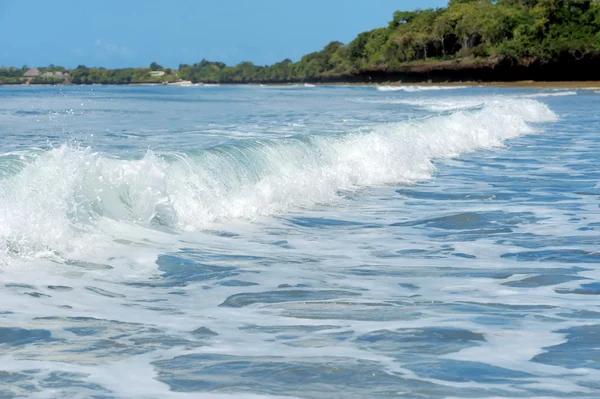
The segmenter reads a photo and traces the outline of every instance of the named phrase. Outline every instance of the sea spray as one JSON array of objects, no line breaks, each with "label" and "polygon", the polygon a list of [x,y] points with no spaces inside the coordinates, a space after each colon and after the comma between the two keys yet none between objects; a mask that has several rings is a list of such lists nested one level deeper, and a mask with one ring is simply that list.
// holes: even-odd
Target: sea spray
[{"label": "sea spray", "polygon": [[248,140],[188,153],[148,153],[139,160],[112,159],[92,151],[66,145],[44,152],[27,153],[13,161],[3,161],[0,185],[0,251],[25,256],[70,251],[82,235],[99,233],[99,221],[108,219],[121,223],[189,230],[209,228],[216,223],[238,218],[251,220],[261,216],[285,213],[289,209],[334,202],[342,190],[357,190],[364,187],[409,183],[430,178],[434,171],[433,161],[500,145],[507,139],[536,131],[533,124],[555,120],[556,116],[547,106],[534,100],[523,99],[487,104],[478,109],[462,110],[447,115],[409,122],[379,125],[336,136],[310,135],[268,140]]}]

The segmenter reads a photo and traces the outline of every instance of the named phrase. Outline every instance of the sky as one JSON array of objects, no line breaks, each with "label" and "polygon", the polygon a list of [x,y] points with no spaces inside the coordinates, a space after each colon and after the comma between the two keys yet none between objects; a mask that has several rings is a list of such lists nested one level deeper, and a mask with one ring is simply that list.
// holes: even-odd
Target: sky
[{"label": "sky", "polygon": [[154,61],[165,67],[175,68],[182,63],[194,63],[204,59],[235,65],[243,61],[251,61],[258,65],[266,65],[289,58],[297,62],[304,54],[322,49],[329,42],[338,40],[348,44],[358,33],[387,25],[394,11],[446,6],[447,0],[223,0],[59,0],[0,0],[0,66],[42,66],[53,64],[73,68],[80,65],[114,68],[147,66]]}]

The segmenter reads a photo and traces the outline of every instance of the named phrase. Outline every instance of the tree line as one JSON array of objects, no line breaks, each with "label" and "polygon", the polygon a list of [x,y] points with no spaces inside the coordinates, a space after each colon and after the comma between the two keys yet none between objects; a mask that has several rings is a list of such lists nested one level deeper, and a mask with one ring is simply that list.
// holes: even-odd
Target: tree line
[{"label": "tree line", "polygon": [[[336,41],[330,43],[321,50],[305,55],[297,63],[287,59],[269,66],[260,66],[247,61],[234,66],[204,60],[194,64],[180,64],[178,70],[166,69],[155,63],[146,68],[105,69],[80,66],[70,71],[72,82],[78,84],[99,83],[103,84],[154,83],[182,80],[210,83],[232,83],[297,82],[335,79],[376,71],[399,71],[415,65],[429,65],[434,68],[436,64],[469,60],[502,61],[521,66],[536,63],[574,62],[599,58],[600,50],[600,2],[596,0],[450,0],[447,7],[409,11],[396,11],[387,26],[361,33],[354,40],[347,44]],[[0,68],[0,80],[18,79],[19,68]],[[164,71],[161,77],[151,71]]]},{"label": "tree line", "polygon": [[596,0],[451,0],[446,8],[405,11],[396,11],[387,26],[362,33],[347,45],[336,41],[329,43],[320,51],[308,54],[295,64],[288,59],[270,66],[258,66],[246,61],[232,68],[223,64],[205,61],[192,65],[180,65],[180,74],[191,81],[202,81],[238,83],[269,81],[307,81],[349,76],[377,70],[398,71],[410,66],[439,63],[443,61],[480,60],[508,61],[515,65],[525,65],[535,62],[547,63],[579,60],[598,57],[600,50],[600,2]]}]

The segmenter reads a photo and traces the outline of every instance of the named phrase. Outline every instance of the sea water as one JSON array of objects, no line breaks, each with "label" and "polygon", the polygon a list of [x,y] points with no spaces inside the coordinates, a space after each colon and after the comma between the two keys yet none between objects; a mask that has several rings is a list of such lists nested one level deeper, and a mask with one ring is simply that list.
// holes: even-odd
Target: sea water
[{"label": "sea water", "polygon": [[204,87],[7,87],[0,87],[0,397],[58,398],[277,398],[596,398],[600,396],[600,96],[593,91],[444,87]]}]

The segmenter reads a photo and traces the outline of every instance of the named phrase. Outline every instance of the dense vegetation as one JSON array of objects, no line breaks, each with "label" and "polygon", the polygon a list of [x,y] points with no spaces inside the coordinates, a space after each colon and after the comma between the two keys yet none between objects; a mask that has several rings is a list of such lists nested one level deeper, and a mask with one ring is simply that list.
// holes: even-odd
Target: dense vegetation
[{"label": "dense vegetation", "polygon": [[[193,65],[182,64],[176,72],[153,63],[147,68],[130,68],[113,70],[80,66],[70,72],[70,82],[77,84],[102,84],[155,83],[183,80],[211,83],[292,82],[323,80],[343,80],[379,72],[405,72],[420,68],[420,70],[451,69],[457,65],[496,64],[519,66],[554,64],[600,59],[600,0],[451,0],[446,8],[394,12],[392,21],[385,27],[362,33],[347,45],[340,42],[331,42],[320,51],[307,54],[297,63],[287,59],[270,66],[259,66],[249,62],[243,62],[235,66],[228,66],[220,62],[203,61]],[[20,82],[24,68],[0,68],[0,81],[7,83]],[[158,77],[156,71],[165,72]]]},{"label": "dense vegetation", "polygon": [[286,60],[268,67],[256,66],[247,61],[234,67],[227,67],[221,63],[202,62],[191,66],[181,65],[180,76],[193,81],[247,82],[258,81],[297,81],[349,76],[380,70],[399,71],[415,65],[432,64],[431,68],[446,61],[461,62],[475,62],[479,60],[508,61],[514,65],[527,65],[533,62],[549,63],[597,57],[600,51],[600,3],[596,0],[451,0],[446,8],[395,12],[388,26],[359,34],[350,44],[331,42],[321,51],[308,54],[296,63]]},{"label": "dense vegetation", "polygon": [[23,73],[27,72],[27,68],[26,66],[22,68],[8,67],[10,68],[4,67],[0,67],[0,82],[11,84],[17,84],[22,83],[25,81],[22,77]]},{"label": "dense vegetation", "polygon": [[126,68],[120,69],[90,68],[83,66],[79,66],[75,69],[71,71],[71,81],[75,84],[119,84],[142,83],[153,83],[172,82],[178,79],[175,73],[168,68],[163,71],[165,75],[159,76],[152,76],[151,72],[158,71],[160,67],[153,69],[154,65],[151,65],[151,68]]}]

